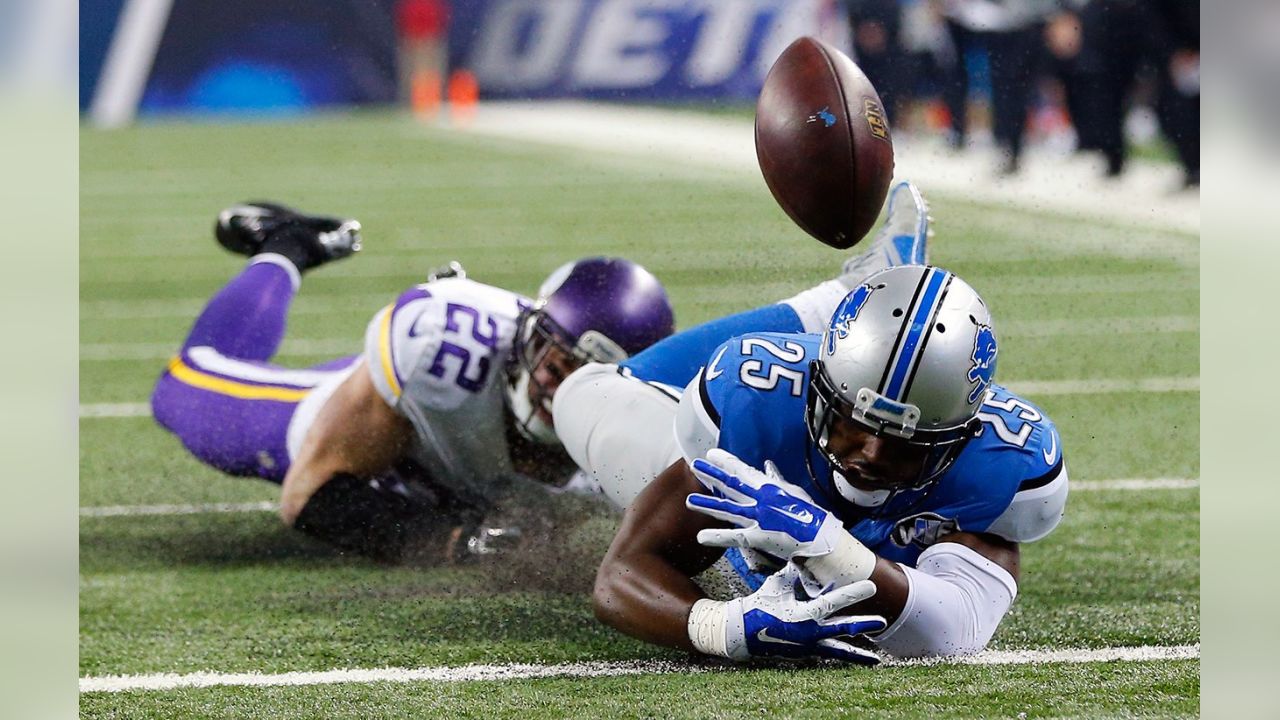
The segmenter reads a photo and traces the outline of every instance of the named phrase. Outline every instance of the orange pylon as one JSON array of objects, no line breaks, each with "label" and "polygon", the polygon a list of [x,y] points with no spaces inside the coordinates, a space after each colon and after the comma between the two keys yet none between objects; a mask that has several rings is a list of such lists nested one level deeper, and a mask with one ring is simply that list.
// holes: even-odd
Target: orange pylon
[{"label": "orange pylon", "polygon": [[474,118],[479,98],[479,87],[475,75],[466,69],[458,69],[451,74],[448,83],[447,91],[451,120],[457,124],[467,124]]}]

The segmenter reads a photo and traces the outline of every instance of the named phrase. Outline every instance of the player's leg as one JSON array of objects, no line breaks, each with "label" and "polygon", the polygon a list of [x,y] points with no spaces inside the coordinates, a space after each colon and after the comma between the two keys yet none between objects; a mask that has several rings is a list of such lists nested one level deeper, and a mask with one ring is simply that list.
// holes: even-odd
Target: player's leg
[{"label": "player's leg", "polygon": [[249,265],[211,299],[199,315],[182,348],[209,346],[226,356],[248,360],[268,361],[275,353],[284,335],[288,308],[300,285],[302,272],[333,260],[348,256],[361,248],[360,225],[356,220],[307,215],[278,204],[258,202],[230,207],[218,214],[214,235],[225,249],[251,258]]},{"label": "player's leg", "polygon": [[259,477],[281,483],[290,463],[289,438],[290,425],[300,405],[319,388],[330,387],[346,374],[346,370],[291,370],[260,361],[251,361],[225,356],[208,345],[186,349],[172,360],[158,381],[152,396],[153,415],[159,424],[175,434],[196,458],[230,475]]},{"label": "player's leg", "polygon": [[224,356],[247,360],[266,361],[274,356],[284,336],[288,310],[301,282],[300,272],[289,260],[278,254],[266,253],[255,256],[245,268],[211,298],[195,321],[182,347],[183,351],[195,347],[211,347]]},{"label": "player's leg", "polygon": [[971,48],[979,43],[978,35],[951,18],[946,18],[945,23],[950,40],[951,50],[947,60],[943,81],[943,98],[949,112],[951,127],[950,144],[957,149],[962,149],[967,142],[969,79],[966,58]]},{"label": "player's leg", "polygon": [[313,388],[342,373],[351,361],[346,357],[317,370],[290,370],[269,364],[283,337],[288,309],[300,283],[301,271],[359,250],[359,224],[354,221],[306,216],[278,205],[261,203],[235,207],[220,213],[215,233],[222,246],[252,258],[248,266],[212,298],[195,322],[178,355],[172,359],[158,381],[151,399],[153,415],[160,425],[175,433],[197,458],[225,472],[281,481],[288,464],[287,433],[297,405]]},{"label": "player's leg", "polygon": [[918,188],[910,182],[900,182],[889,194],[886,220],[864,251],[845,262],[839,275],[780,302],[710,321],[673,335],[619,364],[639,379],[680,387],[688,383],[716,348],[730,338],[749,332],[822,332],[840,301],[868,275],[888,267],[906,264],[923,264],[927,262],[927,242],[931,231],[927,204]]},{"label": "player's leg", "polygon": [[793,309],[803,325],[804,332],[819,333],[824,331],[833,312],[848,292],[859,285],[871,274],[893,266],[928,263],[928,241],[933,233],[928,205],[918,187],[907,180],[893,186],[888,196],[885,222],[862,251],[846,260],[836,278],[819,284],[781,302]]},{"label": "player's leg", "polygon": [[613,364],[591,363],[573,373],[557,388],[553,403],[554,428],[565,450],[616,508],[625,509],[653,478],[681,456],[672,427],[679,402],[679,389],[646,382],[622,372]]}]

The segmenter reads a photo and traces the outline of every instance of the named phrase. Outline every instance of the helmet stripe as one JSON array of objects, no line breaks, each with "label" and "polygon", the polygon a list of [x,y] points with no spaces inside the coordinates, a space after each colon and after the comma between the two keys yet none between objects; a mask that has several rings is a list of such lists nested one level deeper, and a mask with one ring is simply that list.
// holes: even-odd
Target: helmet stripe
[{"label": "helmet stripe", "polygon": [[[905,336],[910,327],[910,323],[904,320],[899,325],[896,336],[882,375],[877,386],[881,395],[885,394],[887,385],[896,360],[899,356],[900,349],[903,345]],[[913,310],[905,316],[909,318],[913,316],[914,310],[925,287],[930,268],[926,265],[920,274],[908,305],[908,309]]]},{"label": "helmet stripe", "polygon": [[919,370],[931,338],[936,337],[932,329],[936,329],[937,318],[943,307],[955,275],[943,270],[944,278],[943,284],[934,308],[925,324],[925,332],[916,353],[916,357],[906,381],[901,395],[904,401],[910,396],[914,380]]},{"label": "helmet stripe", "polygon": [[892,370],[882,394],[892,400],[901,402],[904,398],[912,368],[918,364],[924,345],[923,341],[931,326],[931,320],[941,302],[946,279],[950,273],[930,266],[927,276],[924,280],[924,288],[915,305],[910,311],[906,335],[898,347],[896,358],[892,362]]}]

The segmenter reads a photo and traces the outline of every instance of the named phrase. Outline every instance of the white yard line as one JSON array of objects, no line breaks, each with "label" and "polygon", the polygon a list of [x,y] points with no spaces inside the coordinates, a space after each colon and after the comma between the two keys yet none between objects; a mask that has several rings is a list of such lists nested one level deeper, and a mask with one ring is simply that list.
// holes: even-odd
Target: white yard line
[{"label": "white yard line", "polygon": [[[166,360],[174,356],[178,349],[178,344],[173,342],[156,343],[138,342],[124,342],[122,343],[82,343],[79,348],[79,360],[85,361],[158,360]],[[357,353],[361,350],[362,342],[361,338],[341,338],[295,339],[286,340],[279,352],[283,355],[332,356]]]},{"label": "white yard line", "polygon": [[[1184,274],[1165,273],[1149,275],[1064,275],[1049,277],[1005,277],[997,284],[983,290],[986,295],[1033,295],[1096,294],[1119,295],[1143,293],[1196,291],[1199,287],[1198,278]],[[209,297],[186,297],[182,298],[117,300],[84,300],[79,304],[80,319],[109,320],[130,320],[175,318],[190,319],[195,317],[208,302]],[[309,297],[290,308],[290,316],[331,314],[361,307],[376,308],[387,303],[391,297],[387,292],[327,297]],[[761,294],[772,297],[787,297],[795,293],[795,284],[789,281],[778,281],[761,286]],[[684,292],[698,301],[722,292],[718,285],[685,286]],[[1006,321],[1001,322],[1002,330],[1014,321]],[[1104,319],[1095,322],[1109,322]]]},{"label": "white yard line", "polygon": [[[104,506],[87,506],[79,508],[79,517],[118,517],[186,515],[207,514],[276,512],[280,506],[274,502],[264,501],[241,503],[171,504]],[[1070,485],[1072,492],[1107,491],[1136,491],[1198,488],[1200,484],[1199,478],[1127,478],[1102,480],[1071,480]]]},{"label": "white yard line", "polygon": [[[80,318],[100,320],[128,320],[173,318],[192,319],[209,303],[209,297],[187,297],[185,298],[121,300],[87,300],[80,303]],[[290,316],[307,315],[323,315],[349,311],[353,308],[367,308],[370,314],[395,297],[390,293],[369,294],[346,295],[331,297],[309,297],[289,308]]]},{"label": "white yard line", "polygon": [[266,501],[241,503],[172,504],[119,506],[91,506],[79,508],[79,517],[101,517],[164,516],[229,513],[274,512],[279,509],[278,503]]},{"label": "white yard line", "polygon": [[1131,661],[1153,661],[1195,659],[1200,658],[1200,644],[1191,645],[1165,646],[1140,646],[1085,649],[991,651],[974,656],[928,661],[890,661],[891,665],[950,664],[969,665],[1018,665]]},{"label": "white yard line", "polygon": [[1123,379],[1051,380],[1032,380],[1024,381],[1012,380],[1002,384],[1025,396],[1032,398],[1050,395],[1112,394],[1119,393],[1153,393],[1200,392],[1200,377],[1150,377],[1148,378]]},{"label": "white yard line", "polygon": [[1109,491],[1113,490],[1128,491],[1134,491],[1199,488],[1200,484],[1199,478],[1130,478],[1126,479],[1088,480],[1069,480],[1070,492],[1093,491]]},{"label": "white yard line", "polygon": [[[1010,320],[1000,324],[1001,337],[1045,337],[1192,332],[1199,332],[1199,317],[1191,315],[1114,317],[1079,319]],[[82,343],[79,348],[79,359],[85,361],[167,360],[177,352],[177,345],[172,342],[101,342],[97,343]],[[286,340],[282,347],[281,354],[318,356],[351,353],[359,350],[359,341],[348,338],[295,338]],[[156,317],[148,312],[138,316]]]},{"label": "white yard line", "polygon": [[[578,678],[725,671],[731,668],[662,661],[632,661],[628,662],[589,662],[552,665],[517,664],[446,667],[355,669],[268,674],[203,672],[187,674],[168,673],[79,678],[80,693],[100,692],[152,691],[223,686],[307,686],[341,683],[408,682],[462,682],[519,680],[553,677],[573,677]],[[1198,645],[1052,650],[992,651],[975,656],[932,661],[928,664],[989,665],[1017,665],[1130,661],[1157,661],[1199,659],[1201,650]],[[890,666],[920,665],[921,661],[889,661]]]},{"label": "white yard line", "polygon": [[[1119,321],[1112,323],[1078,321],[1012,322],[1005,324],[1013,326],[1009,332],[1002,332],[1000,338],[1021,337],[1089,336],[1140,333],[1198,332],[1198,320],[1188,319],[1150,318],[1136,321]],[[84,343],[79,346],[79,360],[99,362],[126,361],[166,361],[177,353],[178,345],[172,342],[154,343],[130,342],[126,343]],[[358,340],[353,342],[350,338],[287,339],[278,354],[285,356],[336,356],[358,352],[361,348]]]},{"label": "white yard line", "polygon": [[[1134,379],[1044,380],[1015,380],[1007,382],[1007,386],[1016,390],[1021,394],[1032,397],[1054,395],[1199,392],[1201,380],[1197,377],[1155,377]],[[127,403],[84,403],[79,405],[79,419],[108,419],[146,417],[150,415],[149,404],[141,402]]]},{"label": "white yard line", "polygon": [[1038,337],[1087,336],[1152,333],[1181,333],[1198,332],[1200,327],[1199,316],[1178,315],[1174,316],[1122,317],[1097,318],[1080,320],[1072,319],[1013,320],[1000,322],[997,329],[1001,337]]},{"label": "white yard line", "polygon": [[79,405],[79,418],[84,419],[151,417],[150,403],[138,402],[130,403],[85,403]]}]

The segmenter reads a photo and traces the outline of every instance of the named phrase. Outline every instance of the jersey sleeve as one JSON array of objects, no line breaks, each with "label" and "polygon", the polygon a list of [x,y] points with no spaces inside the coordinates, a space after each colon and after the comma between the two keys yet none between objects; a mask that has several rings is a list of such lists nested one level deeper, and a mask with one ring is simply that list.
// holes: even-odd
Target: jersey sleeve
[{"label": "jersey sleeve", "polygon": [[721,344],[712,354],[709,363],[701,369],[686,387],[679,404],[675,425],[678,446],[687,462],[704,457],[709,450],[719,446],[721,425],[728,397],[732,392],[732,374],[726,374],[723,365],[731,347],[736,345],[736,339]]},{"label": "jersey sleeve", "polygon": [[[1007,508],[992,522],[986,531],[1012,542],[1024,543],[1036,541],[1048,535],[1057,526],[1064,515],[1069,488],[1065,461],[1059,456],[1054,463],[1037,468],[1031,468],[1027,478],[1020,483]],[[1056,430],[1049,425],[1048,432],[1056,436]],[[1041,470],[1040,474],[1033,474],[1035,470]]]},{"label": "jersey sleeve", "polygon": [[710,361],[686,388],[680,401],[675,424],[678,445],[685,460],[690,463],[706,454],[712,448],[723,448],[751,466],[759,468],[778,442],[770,431],[771,424],[777,422],[776,414],[760,401],[759,392],[739,382],[742,360],[742,338],[735,338],[718,347]]},{"label": "jersey sleeve", "polygon": [[701,369],[684,391],[680,399],[675,421],[675,430],[678,447],[686,462],[691,463],[696,459],[705,457],[707,453],[718,445],[719,437],[719,416],[714,406],[706,395],[704,373]]},{"label": "jersey sleeve", "polygon": [[504,316],[515,313],[497,313],[485,308],[462,282],[439,281],[411,288],[375,315],[366,330],[364,356],[375,388],[390,406],[400,408],[405,397],[412,395],[414,403],[435,410],[449,410],[457,407],[482,388],[492,375],[503,371],[502,353],[509,348],[513,321]]},{"label": "jersey sleeve", "polygon": [[414,329],[419,318],[427,313],[433,295],[425,286],[420,285],[409,289],[398,297],[396,301],[377,312],[366,328],[364,355],[374,386],[382,398],[392,407],[398,407],[407,380],[419,363],[420,359],[430,348],[432,333],[418,334]]},{"label": "jersey sleeve", "polygon": [[1021,460],[1018,466],[1017,484],[1009,503],[985,530],[1012,542],[1024,543],[1036,541],[1048,535],[1058,524],[1064,515],[1069,488],[1067,471],[1058,433],[1053,423],[1037,407],[1025,405],[1038,414],[1034,421],[1029,421],[1032,430],[1017,455]]}]

